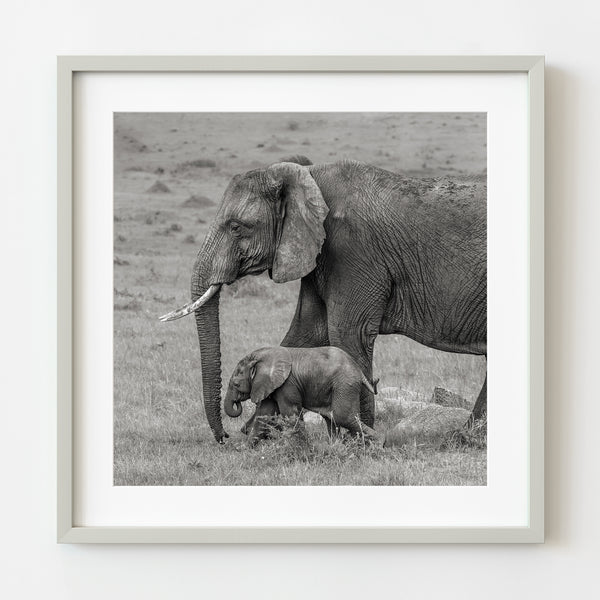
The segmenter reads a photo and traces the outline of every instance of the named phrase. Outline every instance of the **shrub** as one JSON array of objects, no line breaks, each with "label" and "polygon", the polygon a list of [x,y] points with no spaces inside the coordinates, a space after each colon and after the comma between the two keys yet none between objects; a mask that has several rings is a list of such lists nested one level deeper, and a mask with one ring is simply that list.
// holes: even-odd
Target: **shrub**
[{"label": "shrub", "polygon": [[169,187],[165,184],[159,180],[157,180],[147,191],[147,193],[170,193],[171,191]]},{"label": "shrub", "polygon": [[114,307],[116,311],[117,310],[125,310],[136,311],[141,310],[142,306],[140,301],[134,298],[124,303],[115,303]]},{"label": "shrub", "polygon": [[211,168],[216,167],[216,162],[211,159],[197,159],[195,160],[189,161],[183,164],[188,167],[201,168]]},{"label": "shrub", "polygon": [[187,208],[205,208],[214,206],[215,203],[209,198],[205,196],[192,194],[188,199],[183,202],[181,206]]},{"label": "shrub", "polygon": [[487,417],[473,422],[468,421],[464,427],[459,430],[450,432],[445,438],[441,446],[442,449],[451,451],[466,447],[478,449],[485,449],[487,446]]}]

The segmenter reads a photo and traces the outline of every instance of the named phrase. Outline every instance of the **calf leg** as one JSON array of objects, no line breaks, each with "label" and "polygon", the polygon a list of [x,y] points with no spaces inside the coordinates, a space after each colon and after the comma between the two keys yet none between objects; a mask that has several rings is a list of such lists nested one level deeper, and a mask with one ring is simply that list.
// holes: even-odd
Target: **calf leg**
[{"label": "calf leg", "polygon": [[384,441],[384,437],[376,432],[376,431],[361,421],[359,415],[357,414],[354,419],[345,425],[351,434],[358,436],[366,442],[372,443],[379,446],[383,446]]},{"label": "calf leg", "polygon": [[366,441],[383,445],[383,437],[376,433],[374,429],[363,421],[361,417],[361,410],[360,401],[362,382],[353,382],[352,384],[344,386],[335,390],[332,395],[332,407],[333,417],[337,425],[345,428],[353,435],[357,435]]},{"label": "calf leg", "polygon": [[301,398],[297,397],[297,402],[289,402],[279,399],[278,402],[279,409],[281,416],[285,418],[292,429],[294,433],[298,434],[301,439],[306,439],[306,428],[303,416],[303,410],[301,404]]},{"label": "calf leg", "polygon": [[331,441],[338,437],[340,433],[340,429],[333,419],[325,415],[321,415],[326,423],[328,434]]},{"label": "calf leg", "polygon": [[245,432],[249,437],[248,442],[250,446],[254,446],[258,440],[268,437],[273,416],[279,414],[278,405],[270,396],[262,401],[256,410],[253,416],[244,427],[245,428],[251,423]]}]

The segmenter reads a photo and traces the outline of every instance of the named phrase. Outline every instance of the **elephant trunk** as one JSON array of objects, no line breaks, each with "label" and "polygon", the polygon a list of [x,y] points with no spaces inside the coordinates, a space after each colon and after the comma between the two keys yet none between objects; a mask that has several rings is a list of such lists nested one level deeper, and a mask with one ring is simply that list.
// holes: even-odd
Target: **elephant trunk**
[{"label": "elephant trunk", "polygon": [[237,399],[234,391],[230,387],[224,399],[224,409],[226,414],[231,417],[236,418],[240,416],[242,412],[242,407],[241,402]]},{"label": "elephant trunk", "polygon": [[229,437],[222,425],[220,402],[221,390],[221,362],[219,308],[220,290],[222,285],[233,281],[237,278],[238,265],[235,259],[235,248],[222,248],[223,234],[214,226],[209,233],[194,265],[191,286],[192,301],[183,306],[160,317],[162,322],[178,319],[194,312],[201,354],[201,364],[203,387],[203,396],[206,415],[213,434],[219,443],[223,443],[224,438]]},{"label": "elephant trunk", "polygon": [[[220,290],[217,290],[211,298],[202,306],[195,311],[195,316],[201,355],[201,363],[203,390],[203,398],[206,415],[215,439],[220,443],[229,435],[224,431],[222,423],[220,402],[221,390],[221,362],[219,308]],[[206,293],[210,286],[206,256],[202,257],[199,256],[194,267],[192,279],[192,299],[195,300],[201,297]]]}]

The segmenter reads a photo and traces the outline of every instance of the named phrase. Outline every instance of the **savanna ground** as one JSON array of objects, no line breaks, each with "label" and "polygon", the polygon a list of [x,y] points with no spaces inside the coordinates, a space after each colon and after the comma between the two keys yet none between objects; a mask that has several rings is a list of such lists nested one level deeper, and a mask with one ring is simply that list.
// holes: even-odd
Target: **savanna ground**
[{"label": "savanna ground", "polygon": [[[192,114],[118,113],[114,120],[114,485],[486,485],[486,449],[455,447],[366,448],[358,442],[329,441],[319,417],[309,420],[307,446],[286,434],[248,450],[239,429],[253,409],[247,405],[240,420],[223,416],[225,429],[232,435],[224,446],[216,444],[206,420],[202,402],[200,356],[193,317],[164,324],[157,317],[188,301],[192,265],[225,188],[232,176],[301,153],[316,163],[352,158],[407,175],[468,177],[486,175],[486,115],[470,113]],[[374,376],[380,378],[379,389],[391,387],[378,397],[375,429],[385,432],[421,402],[429,402],[435,385],[446,388],[474,402],[485,377],[485,358],[433,351],[402,336],[379,336],[375,347]],[[264,276],[244,278],[221,291],[222,366],[225,385],[237,360],[258,346],[279,345],[294,313],[299,282],[277,285]]]}]

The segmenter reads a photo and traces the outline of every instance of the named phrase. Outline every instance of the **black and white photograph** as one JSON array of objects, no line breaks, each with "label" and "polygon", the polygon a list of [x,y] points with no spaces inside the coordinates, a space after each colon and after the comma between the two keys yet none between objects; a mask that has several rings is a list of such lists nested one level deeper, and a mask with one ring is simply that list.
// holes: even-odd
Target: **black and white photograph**
[{"label": "black and white photograph", "polygon": [[114,332],[113,481],[115,486],[487,486],[487,117],[486,112],[172,113],[118,112],[114,114]]}]

